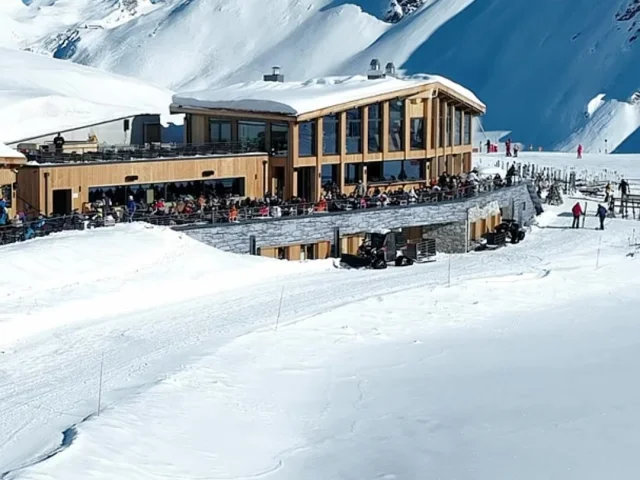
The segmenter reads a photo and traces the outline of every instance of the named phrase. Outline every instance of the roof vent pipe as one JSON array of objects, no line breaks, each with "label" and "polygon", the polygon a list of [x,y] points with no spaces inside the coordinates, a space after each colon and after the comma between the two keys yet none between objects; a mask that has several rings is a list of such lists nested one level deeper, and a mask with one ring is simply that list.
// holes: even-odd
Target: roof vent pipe
[{"label": "roof vent pipe", "polygon": [[381,71],[381,68],[380,63],[378,59],[373,59],[370,63],[370,68],[368,74],[368,79],[372,80],[375,79],[380,79],[385,77],[385,73]]},{"label": "roof vent pipe", "polygon": [[270,74],[264,75],[263,80],[267,82],[280,82],[280,83],[284,82],[284,77],[281,73],[281,70],[279,66],[273,66],[272,69],[272,74]]},{"label": "roof vent pipe", "polygon": [[396,70],[395,66],[393,62],[390,62],[386,64],[385,71],[386,75],[391,76],[395,76],[396,72]]}]

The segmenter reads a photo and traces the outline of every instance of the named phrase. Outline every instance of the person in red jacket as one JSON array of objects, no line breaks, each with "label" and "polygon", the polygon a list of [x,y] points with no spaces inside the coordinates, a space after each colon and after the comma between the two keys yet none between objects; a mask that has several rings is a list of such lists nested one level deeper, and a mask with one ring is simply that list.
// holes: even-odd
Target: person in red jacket
[{"label": "person in red jacket", "polygon": [[573,221],[572,228],[579,228],[580,221],[580,217],[584,214],[583,213],[581,206],[579,202],[575,202],[577,203],[572,207]]},{"label": "person in red jacket", "polygon": [[577,150],[577,157],[578,159],[582,159],[583,147],[581,144],[579,144]]}]

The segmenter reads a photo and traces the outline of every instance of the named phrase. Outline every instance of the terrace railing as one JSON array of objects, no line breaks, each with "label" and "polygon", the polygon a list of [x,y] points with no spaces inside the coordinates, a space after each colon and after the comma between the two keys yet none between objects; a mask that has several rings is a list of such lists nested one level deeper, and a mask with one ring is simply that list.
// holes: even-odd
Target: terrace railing
[{"label": "terrace railing", "polygon": [[307,203],[286,203],[278,205],[281,216],[274,216],[274,209],[267,207],[240,207],[235,209],[217,208],[189,213],[158,213],[137,212],[130,217],[123,207],[111,208],[111,212],[105,216],[102,211],[85,214],[75,213],[71,215],[50,217],[0,226],[0,244],[13,243],[47,235],[51,233],[69,230],[80,230],[110,226],[124,222],[144,222],[156,225],[199,228],[213,223],[232,224],[254,222],[265,222],[297,218],[307,215],[342,214],[355,214],[376,209],[396,209],[409,208],[420,205],[459,201],[518,185],[521,181],[515,181],[510,185],[499,186],[491,182],[481,183],[475,186],[461,187],[453,191],[444,191],[425,193],[413,197],[407,194],[389,195],[390,204],[383,206],[373,197],[366,197],[364,202],[359,199],[338,199],[325,202]]},{"label": "terrace railing", "polygon": [[121,162],[145,160],[179,158],[186,158],[202,156],[223,155],[240,155],[265,152],[265,145],[255,142],[220,142],[205,144],[186,144],[168,143],[143,145],[99,146],[96,151],[86,151],[58,153],[54,151],[28,151],[24,153],[29,161],[40,163],[53,163],[57,164],[72,163]]}]

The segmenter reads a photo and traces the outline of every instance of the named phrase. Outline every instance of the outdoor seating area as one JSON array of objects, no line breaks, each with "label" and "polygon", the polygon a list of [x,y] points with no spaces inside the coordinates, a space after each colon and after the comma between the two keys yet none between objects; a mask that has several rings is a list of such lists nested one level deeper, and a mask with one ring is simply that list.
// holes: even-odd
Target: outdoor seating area
[{"label": "outdoor seating area", "polygon": [[0,228],[0,244],[14,243],[66,230],[79,230],[112,226],[118,223],[138,221],[158,225],[172,226],[223,223],[259,222],[298,217],[304,215],[344,214],[357,213],[367,209],[392,208],[404,208],[422,204],[457,201],[517,184],[516,180],[503,179],[498,176],[479,179],[474,171],[467,174],[453,176],[444,174],[438,179],[433,180],[426,187],[406,191],[402,189],[380,191],[379,187],[368,190],[364,195],[352,194],[346,195],[330,190],[317,202],[310,202],[297,197],[286,201],[270,193],[260,199],[241,198],[229,195],[219,197],[215,195],[185,196],[170,202],[161,199],[148,203],[132,201],[122,205],[114,204],[108,196],[84,205],[82,211],[75,211],[70,215],[58,216],[30,215],[20,212]]}]

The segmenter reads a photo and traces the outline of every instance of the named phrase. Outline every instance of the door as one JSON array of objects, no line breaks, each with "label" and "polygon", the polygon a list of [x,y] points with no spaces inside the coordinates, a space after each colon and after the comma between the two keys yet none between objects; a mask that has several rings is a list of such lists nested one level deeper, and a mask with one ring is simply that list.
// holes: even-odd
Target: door
[{"label": "door", "polygon": [[272,183],[273,187],[272,193],[282,198],[283,198],[284,189],[285,183],[285,167],[274,167],[273,172]]},{"label": "door", "polygon": [[145,123],[144,126],[144,144],[157,143],[161,143],[162,139],[162,135],[161,134],[162,128],[161,124],[157,124]]},{"label": "door", "polygon": [[70,215],[72,212],[72,193],[71,189],[62,189],[60,190],[53,190],[52,194],[53,196],[53,209],[52,213],[55,215]]},{"label": "door", "polygon": [[297,197],[304,199],[308,202],[313,202],[315,199],[315,167],[302,167],[298,169],[297,184]]}]

